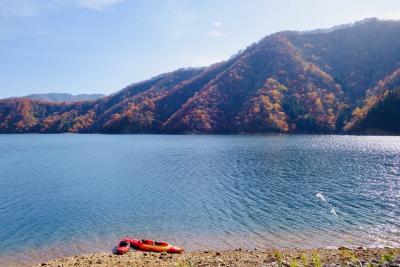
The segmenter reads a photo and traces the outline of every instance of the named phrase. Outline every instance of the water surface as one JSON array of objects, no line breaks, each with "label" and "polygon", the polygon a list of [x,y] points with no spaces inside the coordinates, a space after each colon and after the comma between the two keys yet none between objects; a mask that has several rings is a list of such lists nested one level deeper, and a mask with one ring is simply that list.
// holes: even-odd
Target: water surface
[{"label": "water surface", "polygon": [[[400,137],[326,136],[295,136],[282,135],[260,136],[187,136],[147,135],[0,135],[0,262],[5,265],[26,263],[60,256],[110,250],[119,237],[126,235],[167,240],[191,250],[203,249],[293,247],[364,246],[400,246]],[[316,197],[319,192],[325,199]]]}]

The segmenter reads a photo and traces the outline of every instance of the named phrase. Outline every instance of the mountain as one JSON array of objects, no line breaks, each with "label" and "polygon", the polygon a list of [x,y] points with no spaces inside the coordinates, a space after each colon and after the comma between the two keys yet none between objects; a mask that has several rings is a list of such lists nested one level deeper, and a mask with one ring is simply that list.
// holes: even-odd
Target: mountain
[{"label": "mountain", "polygon": [[354,126],[352,131],[359,133],[370,134],[396,134],[400,133],[400,88],[392,91],[386,91],[369,109],[365,116],[358,120]]},{"label": "mountain", "polygon": [[[267,36],[225,61],[203,68],[182,69],[160,75],[149,80],[133,84],[112,95],[97,100],[67,103],[55,103],[26,99],[10,99],[0,101],[0,132],[8,133],[17,132],[73,132],[88,133],[92,132],[111,133],[200,133],[281,132],[294,133],[298,132],[325,133],[364,133],[371,127],[376,127],[371,121],[380,121],[380,117],[396,111],[389,100],[393,98],[391,92],[400,87],[400,22],[368,19],[359,22],[327,29],[304,32],[284,31]],[[380,132],[399,132],[398,127],[388,128],[389,122],[378,127]],[[381,108],[388,105],[390,109]]]},{"label": "mountain", "polygon": [[33,100],[37,100],[55,102],[74,102],[78,101],[95,100],[105,97],[105,95],[101,94],[82,94],[74,95],[67,93],[48,93],[46,94],[33,94],[22,97],[23,98],[27,98]]}]

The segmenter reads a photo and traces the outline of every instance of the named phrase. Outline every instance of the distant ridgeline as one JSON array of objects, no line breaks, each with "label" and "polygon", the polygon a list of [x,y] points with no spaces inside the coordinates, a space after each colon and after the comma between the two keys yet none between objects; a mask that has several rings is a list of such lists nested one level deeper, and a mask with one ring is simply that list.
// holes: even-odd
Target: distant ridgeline
[{"label": "distant ridgeline", "polygon": [[77,101],[96,100],[106,96],[102,94],[82,94],[74,95],[67,93],[49,93],[45,94],[34,94],[22,97],[34,100],[38,100],[56,102],[72,102]]},{"label": "distant ridgeline", "polygon": [[270,35],[255,43],[228,60],[203,68],[181,69],[155,77],[149,80],[133,84],[112,95],[92,101],[61,103],[20,98],[0,100],[0,132],[9,133],[37,132],[44,133],[69,132],[92,133],[242,133],[282,132],[295,133],[400,133],[400,27],[400,22],[369,19],[357,23],[324,30],[305,32],[282,32]]}]

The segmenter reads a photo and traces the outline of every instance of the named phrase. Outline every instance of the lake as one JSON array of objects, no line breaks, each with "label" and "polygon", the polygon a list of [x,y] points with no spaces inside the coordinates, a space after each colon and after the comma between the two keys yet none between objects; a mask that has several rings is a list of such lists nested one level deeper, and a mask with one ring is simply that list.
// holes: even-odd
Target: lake
[{"label": "lake", "polygon": [[358,246],[400,246],[400,137],[289,135],[224,136],[206,135],[87,135],[61,134],[57,135],[0,135],[0,265],[22,264],[61,256],[111,250],[119,238],[125,236],[166,240],[190,250],[240,248],[272,248]]}]

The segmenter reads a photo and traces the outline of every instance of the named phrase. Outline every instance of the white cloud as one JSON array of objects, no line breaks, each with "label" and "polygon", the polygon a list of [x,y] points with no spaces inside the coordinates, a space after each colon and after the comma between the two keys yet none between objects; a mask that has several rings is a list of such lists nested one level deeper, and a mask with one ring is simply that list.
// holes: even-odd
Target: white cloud
[{"label": "white cloud", "polygon": [[222,23],[223,22],[221,22],[217,21],[219,22],[215,22],[212,24],[216,27],[221,27]]},{"label": "white cloud", "polygon": [[223,36],[223,34],[221,30],[222,22],[218,21],[214,22],[213,23],[212,25],[213,25],[212,29],[208,31],[208,36],[215,37],[219,37]]},{"label": "white cloud", "polygon": [[100,11],[118,4],[126,0],[0,0],[0,17],[28,17],[37,15],[44,11],[48,10],[59,9],[64,7],[81,8]]},{"label": "white cloud", "polygon": [[222,32],[217,30],[210,30],[209,32],[208,30],[208,35],[212,37],[220,37],[222,36]]},{"label": "white cloud", "polygon": [[107,8],[111,7],[120,3],[124,1],[125,0],[78,0],[80,5],[85,8],[91,9],[94,10],[103,10]]}]

